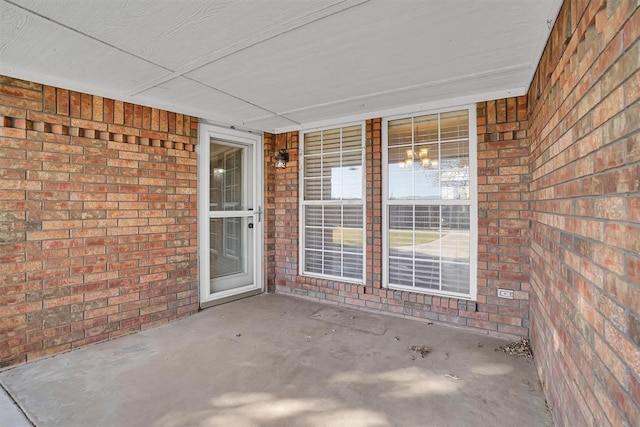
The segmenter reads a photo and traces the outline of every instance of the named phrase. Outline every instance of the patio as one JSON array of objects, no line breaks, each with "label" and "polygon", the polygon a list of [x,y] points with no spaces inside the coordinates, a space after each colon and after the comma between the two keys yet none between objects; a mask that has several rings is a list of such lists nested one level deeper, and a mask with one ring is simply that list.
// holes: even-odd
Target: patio
[{"label": "patio", "polygon": [[[166,427],[186,425],[207,426],[336,426],[436,426],[497,425],[552,426],[533,361],[493,351],[505,341],[463,330],[335,306],[282,295],[265,294],[208,309],[188,318],[116,340],[105,342],[0,372],[0,382],[36,426],[126,426],[149,425]],[[409,349],[413,345],[426,345],[430,351],[425,357]],[[0,424],[6,425],[9,412],[1,411]]]}]

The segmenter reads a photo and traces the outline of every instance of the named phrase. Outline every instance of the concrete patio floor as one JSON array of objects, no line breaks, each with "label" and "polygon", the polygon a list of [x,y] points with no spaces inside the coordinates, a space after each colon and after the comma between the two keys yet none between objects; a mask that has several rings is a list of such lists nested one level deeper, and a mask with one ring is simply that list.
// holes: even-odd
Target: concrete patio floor
[{"label": "concrete patio floor", "polygon": [[[532,361],[493,351],[505,341],[462,330],[344,308],[281,295],[267,294],[207,309],[191,317],[159,327],[0,372],[0,382],[31,420],[37,426],[325,426],[487,426],[491,425],[548,426],[552,424]],[[424,358],[409,349],[413,345],[426,345],[431,351]]]}]

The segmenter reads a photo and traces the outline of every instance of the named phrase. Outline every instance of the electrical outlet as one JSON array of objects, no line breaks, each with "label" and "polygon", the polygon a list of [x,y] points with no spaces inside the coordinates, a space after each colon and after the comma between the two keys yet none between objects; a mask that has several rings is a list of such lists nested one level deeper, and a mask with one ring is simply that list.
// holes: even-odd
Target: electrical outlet
[{"label": "electrical outlet", "polygon": [[509,289],[498,289],[498,296],[499,298],[512,299],[514,298],[514,291]]}]

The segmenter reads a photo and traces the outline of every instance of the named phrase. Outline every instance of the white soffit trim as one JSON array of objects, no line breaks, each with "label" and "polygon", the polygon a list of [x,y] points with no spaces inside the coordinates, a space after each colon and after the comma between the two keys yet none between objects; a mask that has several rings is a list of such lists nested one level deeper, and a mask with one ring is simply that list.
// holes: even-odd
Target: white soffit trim
[{"label": "white soffit trim", "polygon": [[418,111],[428,111],[436,109],[444,109],[454,107],[467,107],[467,105],[490,100],[521,96],[527,93],[527,88],[523,87],[518,87],[510,89],[483,93],[460,97],[441,100],[436,100],[424,103],[417,104],[351,115],[338,118],[306,123],[299,126],[287,126],[274,129],[272,133],[281,133],[314,129],[341,125],[345,123],[361,121],[376,118],[381,118],[412,113]]}]

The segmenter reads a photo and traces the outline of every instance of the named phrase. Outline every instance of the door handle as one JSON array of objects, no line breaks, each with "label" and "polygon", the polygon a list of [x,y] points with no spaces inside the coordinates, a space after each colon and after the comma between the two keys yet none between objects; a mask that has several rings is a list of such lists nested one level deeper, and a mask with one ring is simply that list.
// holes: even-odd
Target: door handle
[{"label": "door handle", "polygon": [[[257,211],[252,213],[254,214],[252,215],[258,215],[258,222],[261,222],[261,217],[263,212],[261,206],[259,206]],[[252,211],[253,211],[253,208],[250,208],[247,210]]]}]

